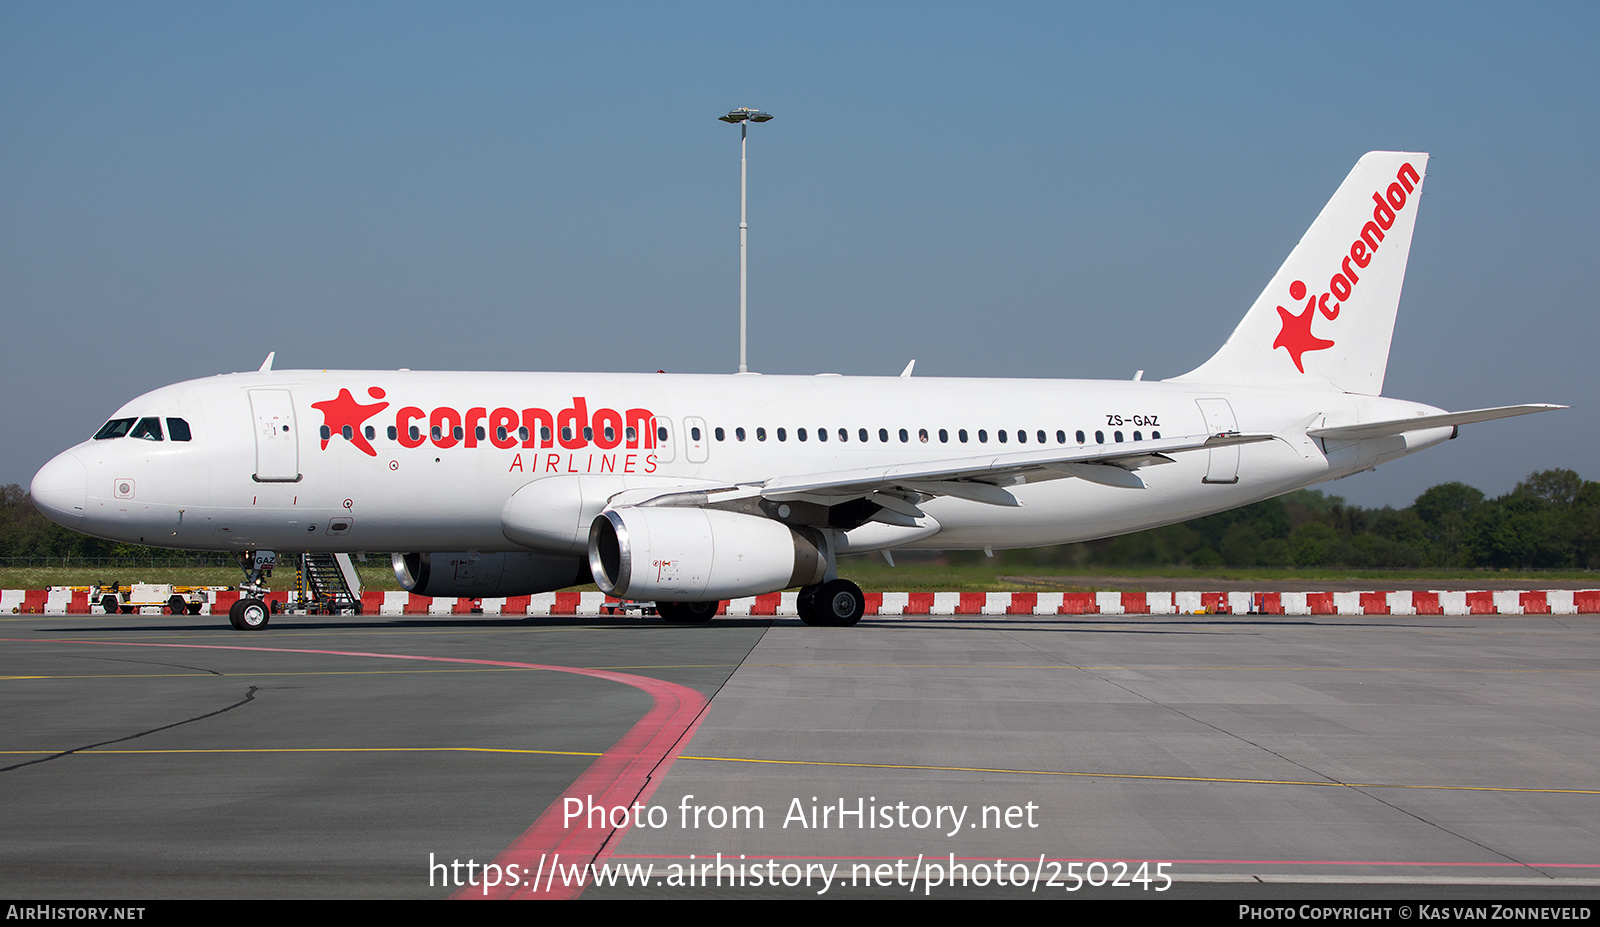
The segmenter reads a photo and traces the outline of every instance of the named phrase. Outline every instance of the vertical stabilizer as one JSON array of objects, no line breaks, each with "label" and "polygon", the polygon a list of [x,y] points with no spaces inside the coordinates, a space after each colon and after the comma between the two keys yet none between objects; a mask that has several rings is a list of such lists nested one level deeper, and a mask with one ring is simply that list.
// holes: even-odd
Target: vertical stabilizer
[{"label": "vertical stabilizer", "polygon": [[1380,395],[1428,157],[1427,153],[1370,152],[1360,159],[1220,350],[1199,368],[1174,379],[1181,382],[1330,389],[1370,395]]}]

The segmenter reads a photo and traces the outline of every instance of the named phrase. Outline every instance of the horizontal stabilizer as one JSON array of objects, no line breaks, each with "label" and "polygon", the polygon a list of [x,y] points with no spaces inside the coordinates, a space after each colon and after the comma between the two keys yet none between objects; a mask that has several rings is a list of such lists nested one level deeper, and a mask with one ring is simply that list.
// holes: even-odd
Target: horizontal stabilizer
[{"label": "horizontal stabilizer", "polygon": [[1546,411],[1569,408],[1563,405],[1549,404],[1523,404],[1517,405],[1421,416],[1370,423],[1308,430],[1307,434],[1315,438],[1343,440],[1355,440],[1382,437],[1431,428],[1449,427]]}]

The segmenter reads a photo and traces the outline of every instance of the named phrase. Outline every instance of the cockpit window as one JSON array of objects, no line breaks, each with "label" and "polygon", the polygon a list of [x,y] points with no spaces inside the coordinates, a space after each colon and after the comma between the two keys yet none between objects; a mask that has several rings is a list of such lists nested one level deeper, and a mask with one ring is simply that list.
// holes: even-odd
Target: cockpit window
[{"label": "cockpit window", "polygon": [[169,417],[166,420],[168,435],[172,441],[181,441],[186,442],[191,440],[190,428],[185,419]]},{"label": "cockpit window", "polygon": [[163,441],[163,433],[159,418],[155,417],[146,417],[140,419],[128,436],[153,441]]},{"label": "cockpit window", "polygon": [[100,440],[124,437],[134,425],[135,419],[131,418],[110,420],[98,431],[93,435],[93,440]]}]

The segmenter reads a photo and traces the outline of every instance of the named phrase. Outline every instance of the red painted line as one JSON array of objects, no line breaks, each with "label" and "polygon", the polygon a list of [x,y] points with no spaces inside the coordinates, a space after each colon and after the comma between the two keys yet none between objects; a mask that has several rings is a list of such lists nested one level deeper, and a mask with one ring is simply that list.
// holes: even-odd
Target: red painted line
[{"label": "red painted line", "polygon": [[[570,797],[609,807],[646,802],[698,728],[708,700],[695,689],[658,679],[611,671],[510,661],[418,655],[272,647],[41,639],[0,639],[10,642],[60,643],[181,649],[205,649],[327,655],[481,665],[568,673],[615,682],[641,689],[653,698],[652,708],[605,753],[594,761],[540,816],[530,828],[493,860],[504,871],[531,873],[542,869],[549,875],[553,859],[560,858],[562,868],[603,864],[628,828],[567,828],[564,823],[564,802]],[[518,887],[464,888],[452,898],[515,898],[560,900],[579,897],[584,885],[567,886],[554,879],[546,892],[543,878],[538,886],[524,879]]]}]

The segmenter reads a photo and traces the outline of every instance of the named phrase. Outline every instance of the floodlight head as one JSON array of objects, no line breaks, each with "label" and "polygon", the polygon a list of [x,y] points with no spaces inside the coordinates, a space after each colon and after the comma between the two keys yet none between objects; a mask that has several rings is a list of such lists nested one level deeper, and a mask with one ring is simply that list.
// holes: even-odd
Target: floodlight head
[{"label": "floodlight head", "polygon": [[735,124],[747,121],[759,123],[771,120],[773,116],[762,111],[745,107],[732,110],[724,116],[717,117],[722,121]]}]

